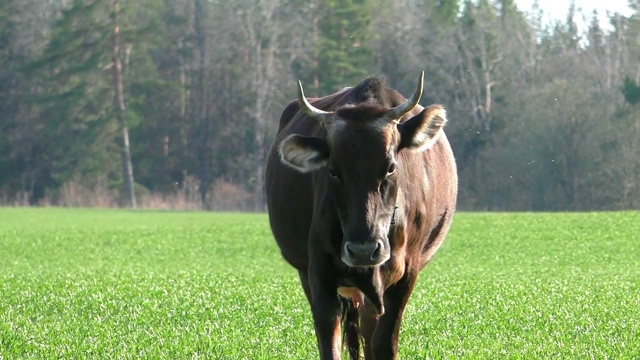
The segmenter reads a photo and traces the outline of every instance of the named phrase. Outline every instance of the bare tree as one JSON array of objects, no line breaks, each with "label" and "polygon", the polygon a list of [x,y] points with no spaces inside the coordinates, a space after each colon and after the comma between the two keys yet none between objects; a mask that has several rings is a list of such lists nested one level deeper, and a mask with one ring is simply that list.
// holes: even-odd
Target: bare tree
[{"label": "bare tree", "polygon": [[283,83],[290,83],[288,69],[296,56],[286,50],[287,44],[285,44],[287,34],[295,33],[294,21],[295,17],[290,17],[288,22],[286,6],[292,7],[287,1],[277,0],[264,1],[254,2],[250,5],[236,11],[241,26],[242,36],[246,48],[245,67],[250,70],[248,74],[248,90],[253,100],[252,105],[247,108],[245,115],[251,119],[250,123],[253,129],[253,147],[252,161],[254,174],[252,178],[254,182],[254,211],[263,211],[265,202],[264,198],[263,171],[266,150],[269,145],[265,142],[268,128],[276,124],[276,119],[274,106],[280,99],[277,95]]},{"label": "bare tree", "polygon": [[121,59],[120,38],[120,31],[118,19],[119,11],[119,0],[113,0],[112,11],[112,22],[113,26],[112,41],[112,64],[114,88],[114,102],[116,115],[122,134],[122,140],[120,152],[125,196],[129,207],[136,208],[137,204],[135,193],[135,185],[133,167],[131,159],[129,135],[129,130],[126,118],[126,110],[123,86],[123,72]]},{"label": "bare tree", "polygon": [[206,75],[207,43],[204,19],[205,11],[204,0],[194,0],[194,24],[196,48],[198,54],[197,67],[197,75],[198,93],[196,109],[196,150],[198,161],[198,177],[200,181],[200,185],[199,189],[202,204],[205,208],[210,209],[210,205],[207,199],[207,193],[212,182],[210,166],[211,158],[209,148],[209,135],[208,126],[207,79]]},{"label": "bare tree", "polygon": [[464,15],[462,21],[467,23],[460,27],[456,34],[457,45],[459,52],[458,68],[462,91],[465,93],[464,99],[468,102],[465,107],[470,111],[476,130],[484,133],[490,145],[492,141],[492,123],[493,117],[492,113],[493,99],[492,89],[496,82],[496,67],[503,59],[503,50],[499,44],[497,17],[486,1],[480,1],[478,8],[469,2],[466,9],[468,20]]}]

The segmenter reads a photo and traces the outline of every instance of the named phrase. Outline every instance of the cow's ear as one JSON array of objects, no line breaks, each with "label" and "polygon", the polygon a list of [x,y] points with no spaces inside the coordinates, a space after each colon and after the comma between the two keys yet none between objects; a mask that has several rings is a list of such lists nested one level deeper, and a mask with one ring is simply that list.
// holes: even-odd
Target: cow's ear
[{"label": "cow's ear", "polygon": [[320,138],[303,136],[294,134],[287,137],[280,143],[279,150],[279,154],[282,162],[296,170],[304,173],[320,169],[327,164],[329,157],[329,147],[326,140]]},{"label": "cow's ear", "polygon": [[405,148],[422,151],[427,149],[433,145],[437,139],[438,134],[439,134],[447,121],[445,109],[440,105],[431,105],[423,110],[421,113],[398,125],[398,129],[400,133],[401,137],[399,149]]}]

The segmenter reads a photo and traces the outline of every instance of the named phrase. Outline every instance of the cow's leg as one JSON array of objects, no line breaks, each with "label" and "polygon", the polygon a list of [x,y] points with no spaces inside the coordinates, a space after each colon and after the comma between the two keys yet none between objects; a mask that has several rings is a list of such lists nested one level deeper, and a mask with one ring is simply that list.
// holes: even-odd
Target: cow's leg
[{"label": "cow's leg", "polygon": [[385,314],[379,318],[371,341],[372,349],[373,359],[380,360],[396,359],[397,357],[399,332],[403,314],[417,278],[417,273],[407,271],[403,277],[395,284],[390,287],[385,291],[384,298]]},{"label": "cow's leg", "polygon": [[341,348],[341,332],[342,304],[337,293],[337,287],[335,283],[335,277],[332,276],[331,270],[319,266],[315,268],[313,264],[310,264],[309,280],[311,299],[311,306],[320,355],[320,358],[324,360],[339,360]]},{"label": "cow's leg", "polygon": [[308,276],[306,272],[304,271],[299,270],[298,272],[301,283],[302,286],[306,297],[310,304],[311,304],[311,293]]},{"label": "cow's leg", "polygon": [[312,299],[312,310],[319,350],[321,359],[332,360],[339,360],[341,347],[341,304],[335,290],[333,296],[329,293],[315,293]]},{"label": "cow's leg", "polygon": [[[341,317],[339,316],[330,324],[324,324],[325,316],[326,310],[322,310],[321,300],[316,299],[316,307],[313,306],[313,301],[312,299],[308,276],[305,272],[299,271],[299,275],[303,289],[312,309],[319,350],[321,359],[340,359],[340,349],[339,345],[340,339],[340,329]],[[329,326],[331,329],[319,330],[318,324],[321,323],[323,328]],[[337,315],[341,315],[340,310]],[[330,337],[326,336],[330,333]],[[339,339],[335,339],[336,335]],[[315,319],[320,318],[319,321]]]},{"label": "cow's leg", "polygon": [[361,318],[360,327],[360,332],[364,340],[364,350],[365,360],[369,360],[374,359],[372,351],[373,351],[372,344],[373,335],[378,321],[378,317],[374,306],[369,303],[368,300],[365,300],[365,305],[360,308],[360,314]]}]

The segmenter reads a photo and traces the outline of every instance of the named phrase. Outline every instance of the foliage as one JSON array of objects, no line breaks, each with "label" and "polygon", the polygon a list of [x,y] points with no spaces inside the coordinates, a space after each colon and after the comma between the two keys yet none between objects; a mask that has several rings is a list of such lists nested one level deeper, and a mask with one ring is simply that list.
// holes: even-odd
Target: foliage
[{"label": "foliage", "polygon": [[[282,109],[295,97],[296,79],[301,79],[309,96],[321,96],[355,84],[369,74],[385,74],[389,85],[408,95],[414,89],[417,74],[424,69],[427,81],[422,104],[440,103],[446,106],[450,120],[446,129],[460,169],[460,208],[500,210],[636,209],[640,203],[638,145],[640,127],[637,116],[640,15],[607,14],[608,28],[597,20],[598,13],[583,14],[574,6],[567,6],[567,19],[548,23],[541,16],[543,8],[519,9],[513,0],[312,0],[245,0],[233,2],[194,0],[121,0],[119,20],[126,114],[134,172],[141,195],[152,193],[164,196],[189,186],[197,189],[202,209],[229,207],[229,201],[221,198],[215,184],[235,184],[244,209],[250,193],[254,211],[263,209],[262,178],[265,156],[274,137]],[[112,194],[123,182],[119,153],[121,141],[113,105],[111,0],[67,0],[63,1],[9,0],[0,3],[0,202],[64,205],[64,190],[74,186]],[[581,16],[587,19],[584,30],[576,24]]]},{"label": "foliage", "polygon": [[[190,358],[194,357],[236,359],[317,358],[317,353],[309,308],[295,272],[282,258],[272,238],[265,215],[60,209],[4,209],[0,209],[0,242],[0,356],[7,358]],[[640,260],[637,256],[637,235],[640,231],[640,212],[614,212],[610,213],[501,214],[458,213],[448,239],[421,276],[407,308],[400,338],[401,358],[446,358],[484,359],[499,356],[518,358],[631,358],[640,351],[637,339],[640,334]]]},{"label": "foliage", "polygon": [[371,51],[366,45],[370,32],[370,15],[361,9],[367,6],[368,0],[326,0],[321,2],[319,9],[322,15],[318,22],[319,39],[315,50],[317,58],[318,67],[315,71],[318,75],[319,88],[317,90],[317,94],[328,94],[346,86],[351,86],[372,72],[372,62]]},{"label": "foliage", "polygon": [[626,102],[632,105],[636,105],[636,104],[640,103],[640,86],[633,80],[629,77],[627,75],[624,79],[621,91],[624,97]]},{"label": "foliage", "polygon": [[44,156],[40,171],[44,183],[37,183],[36,187],[45,190],[49,187],[58,187],[78,172],[89,174],[91,169],[102,171],[108,169],[109,152],[105,152],[104,134],[108,131],[112,95],[110,94],[109,72],[102,69],[109,66],[109,54],[107,48],[110,31],[108,17],[102,14],[102,1],[98,0],[91,1],[75,0],[70,7],[66,8],[54,26],[54,32],[49,43],[40,57],[22,69],[24,73],[35,74],[31,87],[35,89],[32,95],[33,109],[38,112],[36,127],[43,130],[37,144]]}]

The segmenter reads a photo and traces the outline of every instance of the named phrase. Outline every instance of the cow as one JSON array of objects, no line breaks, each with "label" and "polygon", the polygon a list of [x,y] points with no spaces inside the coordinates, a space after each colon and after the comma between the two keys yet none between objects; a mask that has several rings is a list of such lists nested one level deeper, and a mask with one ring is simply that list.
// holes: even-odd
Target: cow
[{"label": "cow", "polygon": [[371,76],[355,86],[324,97],[307,99],[299,80],[297,99],[288,104],[281,115],[278,132],[267,159],[265,183],[270,227],[284,259],[297,270],[305,294],[310,304],[321,359],[340,359],[343,342],[351,359],[359,359],[363,349],[365,359],[397,359],[398,335],[404,311],[419,274],[441,245],[450,227],[457,201],[457,173],[454,157],[443,127],[447,121],[444,106],[432,105],[424,108],[418,104],[422,95],[424,72],[421,73],[415,93],[408,99],[387,86],[383,77]]}]

